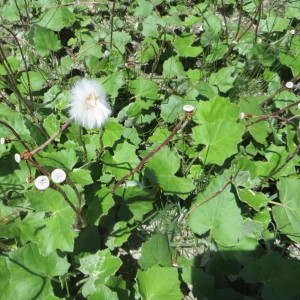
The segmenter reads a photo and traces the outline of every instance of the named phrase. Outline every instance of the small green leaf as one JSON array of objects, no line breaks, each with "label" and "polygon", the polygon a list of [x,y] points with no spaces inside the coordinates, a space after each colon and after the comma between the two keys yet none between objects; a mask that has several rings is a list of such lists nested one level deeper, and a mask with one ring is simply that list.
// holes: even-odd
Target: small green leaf
[{"label": "small green leaf", "polygon": [[138,270],[137,278],[139,291],[143,299],[160,300],[178,300],[183,298],[182,294],[179,287],[178,272],[176,268],[170,267],[164,267],[154,266],[146,271]]},{"label": "small green leaf", "polygon": [[203,50],[202,47],[198,46],[192,46],[195,41],[195,39],[194,35],[190,34],[186,35],[176,36],[173,44],[176,50],[180,56],[185,57],[195,57],[199,55]]},{"label": "small green leaf", "polygon": [[246,203],[253,208],[258,211],[264,206],[268,204],[269,200],[269,198],[264,194],[259,192],[255,192],[248,189],[240,189],[239,188],[238,193],[240,200]]},{"label": "small green leaf", "polygon": [[84,186],[85,185],[87,185],[93,183],[93,180],[91,176],[91,172],[90,170],[82,169],[74,169],[72,172],[68,173],[68,175],[73,182],[74,183],[80,184]]},{"label": "small green leaf", "polygon": [[171,255],[168,238],[160,232],[158,230],[147,242],[142,245],[141,253],[141,257],[139,261],[140,266],[145,270],[146,270],[155,265],[170,267],[172,266],[172,262]]},{"label": "small green leaf", "polygon": [[189,193],[195,188],[190,179],[183,177],[174,176],[178,170],[180,166],[180,160],[178,156],[173,152],[166,147],[165,147],[148,160],[145,171],[145,177],[153,183],[159,185],[163,189],[165,193],[172,193],[184,195]]},{"label": "small green leaf", "polygon": [[123,142],[118,144],[114,150],[114,155],[107,151],[103,154],[102,159],[104,166],[104,172],[110,173],[114,175],[115,177],[119,179],[136,167],[140,160],[138,158],[135,153],[136,151],[136,147],[132,145],[127,142]]},{"label": "small green leaf", "polygon": [[186,77],[186,73],[185,72],[182,64],[179,59],[179,57],[176,57],[172,56],[163,63],[163,74],[168,78],[179,78]]},{"label": "small green leaf", "polygon": [[216,73],[212,73],[210,77],[209,78],[209,82],[210,84],[218,86],[219,90],[224,93],[228,91],[232,88],[237,77],[237,74],[235,74],[235,67],[233,66],[229,66],[231,67],[225,67],[221,69]]},{"label": "small green leaf", "polygon": [[61,46],[60,42],[54,32],[48,29],[38,26],[37,27],[35,31],[34,38],[33,37],[35,47],[37,52],[42,56],[46,56],[50,54],[51,51],[55,51],[60,50]]},{"label": "small green leaf", "polygon": [[123,128],[115,119],[111,118],[109,122],[105,125],[105,131],[102,138],[103,140],[103,145],[106,147],[112,147],[117,141],[121,139],[123,131]]},{"label": "small green leaf", "polygon": [[51,114],[45,118],[43,124],[49,135],[52,136],[59,130],[60,126],[60,122],[57,117],[57,115]]},{"label": "small green leaf", "polygon": [[179,96],[175,95],[171,95],[161,106],[161,116],[164,120],[165,122],[172,123],[177,119],[182,117],[184,112],[182,107],[186,104],[193,104],[188,102],[183,98]]},{"label": "small green leaf", "polygon": [[151,100],[155,101],[158,97],[158,84],[142,77],[138,77],[138,79],[129,82],[129,89],[132,94],[138,99]]},{"label": "small green leaf", "polygon": [[119,247],[125,243],[130,235],[130,230],[129,230],[127,222],[120,221],[115,224],[111,232],[108,234],[106,243],[105,243],[107,247],[111,250],[113,250],[117,247]]}]

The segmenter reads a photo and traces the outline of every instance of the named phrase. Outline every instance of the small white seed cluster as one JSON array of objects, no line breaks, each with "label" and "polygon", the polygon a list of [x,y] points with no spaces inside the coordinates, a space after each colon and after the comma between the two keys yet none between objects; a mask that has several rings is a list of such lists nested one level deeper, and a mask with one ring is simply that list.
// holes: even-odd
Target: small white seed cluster
[{"label": "small white seed cluster", "polygon": [[[34,182],[35,186],[38,190],[43,190],[47,189],[50,185],[50,181],[48,177],[44,175],[41,175],[36,178]],[[65,181],[66,179],[66,172],[61,169],[55,169],[51,174],[51,178],[54,183],[61,183]]]}]

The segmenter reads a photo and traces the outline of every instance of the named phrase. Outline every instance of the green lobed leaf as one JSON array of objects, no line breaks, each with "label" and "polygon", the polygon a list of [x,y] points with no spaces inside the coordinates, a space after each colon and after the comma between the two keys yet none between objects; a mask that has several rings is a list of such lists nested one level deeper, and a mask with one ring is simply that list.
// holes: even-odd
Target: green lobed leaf
[{"label": "green lobed leaf", "polygon": [[278,229],[282,234],[286,234],[290,239],[298,243],[300,242],[300,215],[299,196],[296,191],[299,190],[300,182],[299,178],[280,178],[277,185],[279,192],[279,198],[282,205],[273,206],[272,210],[276,224]]},{"label": "green lobed leaf", "polygon": [[253,260],[245,266],[241,273],[241,274],[245,281],[252,284],[259,283],[262,285],[261,291],[263,300],[284,299],[296,299],[299,295],[299,284],[298,275],[300,271],[300,262],[295,259],[290,259],[288,260],[282,257],[277,253],[272,252],[265,255],[260,260]]},{"label": "green lobed leaf", "polygon": [[202,270],[202,269],[190,266],[186,266],[182,268],[182,278],[185,283],[191,284],[192,288],[192,293],[194,297],[197,297],[197,299],[202,299],[206,296],[213,290],[214,278],[214,277]]},{"label": "green lobed leaf", "polygon": [[39,247],[35,244],[28,244],[23,247],[16,250],[10,253],[8,258],[0,257],[0,276],[2,279],[0,282],[0,299],[22,299],[26,300],[37,299],[44,299],[50,295],[54,295],[53,287],[51,283],[51,277],[63,275],[68,272],[69,264],[67,261],[66,256],[64,257],[60,256],[54,251],[50,253],[46,256],[42,256],[39,252]]},{"label": "green lobed leaf", "polygon": [[192,128],[193,133],[193,137],[198,144],[204,144],[205,148],[200,153],[200,157],[204,163],[215,163],[219,165],[223,164],[225,160],[237,152],[237,144],[241,141],[245,126],[237,122],[239,109],[236,105],[229,102],[227,99],[217,98],[212,100],[204,102],[200,102],[197,109],[196,115],[202,126]]},{"label": "green lobed leaf", "polygon": [[118,189],[115,194],[116,200],[120,201],[124,206],[128,207],[133,216],[131,217],[136,221],[143,221],[144,214],[147,214],[153,210],[155,200],[155,196],[152,189],[146,189],[143,185],[138,182],[134,181],[126,181],[123,186],[123,189]]},{"label": "green lobed leaf", "polygon": [[74,183],[76,183],[82,185],[82,186],[92,184],[93,182],[93,180],[91,176],[91,171],[86,169],[74,169],[74,170],[68,173],[68,175],[73,182]]},{"label": "green lobed leaf", "polygon": [[73,251],[74,241],[78,233],[73,230],[73,225],[75,221],[75,213],[59,192],[48,188],[44,191],[42,195],[38,192],[26,192],[25,195],[32,207],[37,211],[46,213],[44,223],[38,224],[32,237],[32,241],[37,243],[39,245],[40,253],[44,255],[48,255],[57,249],[64,251]]},{"label": "green lobed leaf", "polygon": [[98,299],[105,300],[119,300],[117,293],[113,291],[108,287],[104,284],[98,284],[96,288],[96,292],[86,298],[89,300],[100,300]]},{"label": "green lobed leaf", "polygon": [[185,72],[182,64],[177,56],[173,56],[163,62],[163,75],[164,75],[168,78],[182,78],[186,77],[186,73]]},{"label": "green lobed leaf", "polygon": [[54,32],[50,30],[43,27],[37,26],[34,35],[33,39],[35,48],[39,55],[44,56],[42,57],[49,55],[51,51],[56,51],[60,49],[61,48],[61,44]]},{"label": "green lobed leaf", "polygon": [[137,166],[140,160],[138,158],[135,153],[136,147],[132,145],[127,142],[124,142],[117,144],[114,150],[114,154],[112,154],[107,151],[103,154],[102,159],[104,166],[103,170],[105,172],[113,174],[116,178],[120,179],[122,177]]},{"label": "green lobed leaf", "polygon": [[[212,180],[204,192],[198,195],[195,203],[193,204],[194,208],[188,219],[188,223],[193,232],[201,235],[209,233],[209,237],[214,240],[219,244],[223,246],[232,246],[236,245],[240,236],[242,223],[242,218],[240,210],[236,202],[235,196],[231,191],[230,184],[220,193],[208,201],[207,200],[217,192],[221,190],[228,179],[227,177],[223,175]],[[203,204],[199,204],[203,202]]]},{"label": "green lobed leaf", "polygon": [[119,221],[114,226],[111,231],[108,235],[105,244],[110,250],[114,250],[114,249],[123,245],[127,240],[130,235],[130,230],[129,230],[127,222]]},{"label": "green lobed leaf", "polygon": [[75,165],[77,162],[78,158],[77,156],[74,148],[70,149],[64,150],[61,150],[57,152],[44,152],[43,154],[43,158],[39,160],[43,163],[44,167],[46,166],[50,166],[54,168],[60,168],[68,170],[72,170],[72,169]]},{"label": "green lobed leaf", "polygon": [[59,31],[65,27],[68,27],[72,25],[76,20],[76,15],[72,12],[71,12],[67,6],[61,5],[63,6],[56,6],[47,10],[41,17],[39,22],[36,23],[42,27],[50,28],[48,29],[55,31]]},{"label": "green lobed leaf", "polygon": [[105,130],[102,137],[103,141],[103,145],[106,147],[112,147],[116,141],[117,142],[121,137],[123,132],[123,128],[115,119],[111,118],[109,122],[105,125]]},{"label": "green lobed leaf", "polygon": [[195,41],[195,37],[191,34],[185,34],[187,35],[176,36],[173,44],[176,50],[180,56],[185,57],[195,57],[199,55],[203,50],[202,47],[198,46],[192,46]]},{"label": "green lobed leaf", "polygon": [[269,199],[265,194],[258,192],[251,191],[250,189],[240,189],[239,188],[238,193],[240,200],[246,203],[253,208],[258,211],[264,206],[268,204],[269,200]]},{"label": "green lobed leaf", "polygon": [[88,254],[81,258],[80,259],[80,265],[79,270],[84,274],[89,276],[87,280],[84,284],[82,288],[82,293],[84,297],[86,297],[96,292],[97,292],[98,286],[100,286],[107,281],[109,277],[113,275],[118,270],[122,263],[120,259],[112,255],[108,249],[98,251],[98,252],[94,254]]},{"label": "green lobed leaf", "polygon": [[210,77],[209,78],[209,83],[218,87],[220,91],[224,93],[228,91],[232,88],[237,77],[237,75],[235,72],[236,68],[233,66],[229,66],[231,67],[225,67],[221,69],[217,72],[216,73],[212,73]]},{"label": "green lobed leaf", "polygon": [[168,267],[172,267],[172,260],[171,253],[167,236],[163,235],[160,231],[156,231],[149,240],[142,245],[141,253],[141,257],[139,260],[140,265],[145,271],[155,265],[158,265]]},{"label": "green lobed leaf", "polygon": [[169,148],[165,147],[148,160],[145,170],[145,178],[149,180],[154,184],[159,185],[164,191],[166,193],[185,195],[189,193],[195,188],[190,179],[183,177],[174,176],[178,170],[180,166],[180,158],[172,151]]},{"label": "green lobed leaf", "polygon": [[177,300],[182,299],[183,296],[181,292],[179,287],[178,272],[176,268],[170,267],[166,267],[154,266],[146,271],[138,270],[137,278],[139,291],[143,299],[152,300],[166,300],[164,299],[173,300]]},{"label": "green lobed leaf", "polygon": [[132,94],[138,99],[151,100],[156,100],[158,97],[158,87],[157,83],[151,81],[151,80],[143,78],[144,77],[138,77],[138,79],[130,81],[129,85],[129,89]]}]

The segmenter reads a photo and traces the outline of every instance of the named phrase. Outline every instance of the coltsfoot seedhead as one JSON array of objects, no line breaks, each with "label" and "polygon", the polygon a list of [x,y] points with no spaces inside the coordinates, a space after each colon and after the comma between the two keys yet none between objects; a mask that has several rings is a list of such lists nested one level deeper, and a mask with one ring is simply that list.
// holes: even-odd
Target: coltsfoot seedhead
[{"label": "coltsfoot seedhead", "polygon": [[243,112],[242,111],[239,115],[239,119],[241,119],[241,120],[245,118],[245,113]]},{"label": "coltsfoot seedhead", "polygon": [[16,153],[14,157],[16,162],[19,163],[20,163],[21,159],[21,158],[20,154]]},{"label": "coltsfoot seedhead", "polygon": [[64,182],[66,178],[66,174],[64,170],[60,169],[55,169],[51,174],[51,179],[56,183],[60,183]]},{"label": "coltsfoot seedhead", "polygon": [[293,88],[294,85],[293,82],[287,82],[285,86],[290,89]]},{"label": "coltsfoot seedhead", "polygon": [[50,184],[49,178],[47,176],[43,175],[41,175],[36,178],[34,182],[35,186],[38,190],[44,190],[48,188]]},{"label": "coltsfoot seedhead", "polygon": [[183,109],[185,112],[189,112],[189,113],[194,111],[194,109],[195,109],[193,105],[185,105],[184,104]]}]

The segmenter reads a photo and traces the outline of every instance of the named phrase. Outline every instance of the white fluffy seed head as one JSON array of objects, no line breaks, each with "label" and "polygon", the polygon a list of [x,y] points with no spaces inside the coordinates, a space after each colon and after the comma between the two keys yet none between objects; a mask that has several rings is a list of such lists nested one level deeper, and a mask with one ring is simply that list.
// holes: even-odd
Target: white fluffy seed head
[{"label": "white fluffy seed head", "polygon": [[293,88],[294,85],[293,82],[287,82],[286,85],[286,87],[290,89]]},{"label": "white fluffy seed head", "polygon": [[16,153],[14,157],[15,161],[18,163],[20,163],[21,159],[21,158],[20,154]]},{"label": "white fluffy seed head", "polygon": [[290,29],[290,34],[293,35],[297,32],[293,29],[291,31]]},{"label": "white fluffy seed head", "polygon": [[239,119],[241,119],[241,120],[245,118],[245,113],[243,112],[242,111],[239,115]]},{"label": "white fluffy seed head", "polygon": [[36,178],[34,182],[35,186],[38,190],[44,190],[48,188],[50,184],[49,178],[47,176],[41,175]]},{"label": "white fluffy seed head", "polygon": [[51,178],[53,182],[57,183],[61,183],[65,181],[66,177],[66,172],[61,169],[55,169],[51,174]]},{"label": "white fluffy seed head", "polygon": [[1,145],[5,144],[6,140],[4,137],[1,137],[0,142],[0,144],[3,144]]},{"label": "white fluffy seed head", "polygon": [[184,105],[183,108],[184,111],[187,112],[193,112],[195,108],[194,107],[193,105]]},{"label": "white fluffy seed head", "polygon": [[81,126],[85,127],[89,129],[102,127],[106,123],[109,118],[111,114],[111,108],[107,100],[106,92],[102,86],[98,81],[84,78],[80,80],[75,84],[71,90],[69,109],[69,116],[76,122]]}]

